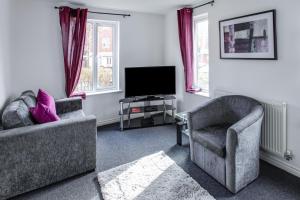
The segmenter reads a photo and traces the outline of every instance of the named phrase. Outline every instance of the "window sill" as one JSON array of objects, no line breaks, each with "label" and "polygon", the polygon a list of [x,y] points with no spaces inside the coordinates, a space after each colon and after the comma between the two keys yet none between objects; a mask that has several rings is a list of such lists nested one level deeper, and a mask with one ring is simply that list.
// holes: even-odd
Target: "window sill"
[{"label": "window sill", "polygon": [[124,91],[121,90],[109,90],[105,91],[99,91],[86,93],[86,96],[92,96],[106,94],[116,93],[120,93]]},{"label": "window sill", "polygon": [[196,95],[208,98],[210,98],[210,96],[209,92],[196,92],[192,93],[192,91],[190,94]]},{"label": "window sill", "polygon": [[210,96],[209,92],[198,92],[194,93],[194,94],[205,97],[209,98]]}]

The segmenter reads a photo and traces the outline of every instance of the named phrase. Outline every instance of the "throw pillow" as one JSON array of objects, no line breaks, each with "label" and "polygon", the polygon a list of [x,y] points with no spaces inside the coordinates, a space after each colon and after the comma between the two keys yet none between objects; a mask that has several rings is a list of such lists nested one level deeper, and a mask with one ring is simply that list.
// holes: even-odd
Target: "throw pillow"
[{"label": "throw pillow", "polygon": [[28,107],[28,108],[35,107],[36,105],[36,97],[33,91],[29,90],[28,91],[24,91],[19,98],[19,99],[23,100]]},{"label": "throw pillow", "polygon": [[30,112],[35,121],[41,124],[44,123],[52,122],[60,120],[60,119],[56,113],[51,110],[48,106],[41,104],[43,103],[38,102],[35,108],[30,108]]},{"label": "throw pillow", "polygon": [[32,120],[31,119],[29,109],[25,103],[21,100],[17,100],[12,102],[7,105],[3,112],[2,119],[2,124],[4,129],[9,129],[27,126],[29,125],[33,125],[34,124]]},{"label": "throw pillow", "polygon": [[37,102],[42,104],[48,107],[51,111],[52,112],[56,114],[56,111],[55,102],[54,98],[45,91],[41,89],[39,89],[37,97]]}]

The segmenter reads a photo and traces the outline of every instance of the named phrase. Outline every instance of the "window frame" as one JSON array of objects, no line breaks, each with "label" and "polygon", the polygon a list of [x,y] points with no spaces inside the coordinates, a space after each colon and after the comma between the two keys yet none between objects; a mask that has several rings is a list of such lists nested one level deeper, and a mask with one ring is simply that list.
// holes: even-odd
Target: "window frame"
[{"label": "window frame", "polygon": [[[105,93],[110,93],[115,92],[120,90],[119,77],[119,40],[120,25],[119,21],[103,20],[93,19],[89,19],[88,18],[87,23],[91,23],[93,27],[93,55],[92,80],[92,90],[90,91],[82,91],[89,95]],[[108,27],[112,27],[113,32],[112,47],[112,81],[113,85],[109,87],[98,87],[98,58],[99,60],[98,53],[98,44],[99,40],[98,33],[98,28],[102,26]]]},{"label": "window frame", "polygon": [[193,83],[196,87],[201,89],[201,91],[196,93],[197,94],[204,96],[209,97],[210,91],[210,60],[209,58],[208,65],[208,90],[201,88],[201,86],[199,86],[197,82],[198,78],[198,60],[197,49],[198,37],[196,37],[197,29],[196,31],[197,23],[201,22],[206,21],[208,22],[208,46],[207,48],[208,52],[208,56],[210,56],[209,44],[209,20],[208,13],[202,13],[204,14],[197,15],[193,17],[193,36],[194,34],[193,44],[194,48],[193,49],[194,60],[193,69],[194,72]]}]

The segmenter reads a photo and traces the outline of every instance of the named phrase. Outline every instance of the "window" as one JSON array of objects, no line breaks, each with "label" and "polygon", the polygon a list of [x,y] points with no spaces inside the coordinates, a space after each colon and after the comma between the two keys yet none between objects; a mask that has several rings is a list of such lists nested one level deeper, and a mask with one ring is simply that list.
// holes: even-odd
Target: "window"
[{"label": "window", "polygon": [[84,91],[88,93],[107,91],[113,91],[119,89],[119,66],[118,62],[119,52],[119,22],[109,21],[88,20],[87,25],[86,35],[86,39],[83,58],[83,65],[79,82],[77,87],[77,91]]},{"label": "window", "polygon": [[195,57],[194,55],[195,60],[194,65],[194,87],[197,88],[201,88],[202,93],[206,93],[209,94],[209,45],[208,18],[208,14],[198,16],[194,17],[194,51]]}]

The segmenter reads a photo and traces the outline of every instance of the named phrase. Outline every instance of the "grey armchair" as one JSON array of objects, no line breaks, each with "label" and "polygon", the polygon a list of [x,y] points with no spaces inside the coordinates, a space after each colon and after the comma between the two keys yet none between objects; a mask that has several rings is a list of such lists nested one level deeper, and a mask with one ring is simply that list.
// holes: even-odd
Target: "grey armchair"
[{"label": "grey armchair", "polygon": [[259,176],[259,149],[261,130],[261,126],[264,114],[263,108],[259,102],[251,98],[243,96],[234,95],[232,96],[226,96],[214,99],[190,112],[188,112],[188,124],[190,136],[190,146],[191,160],[222,184],[233,193],[236,193],[253,181]]}]

